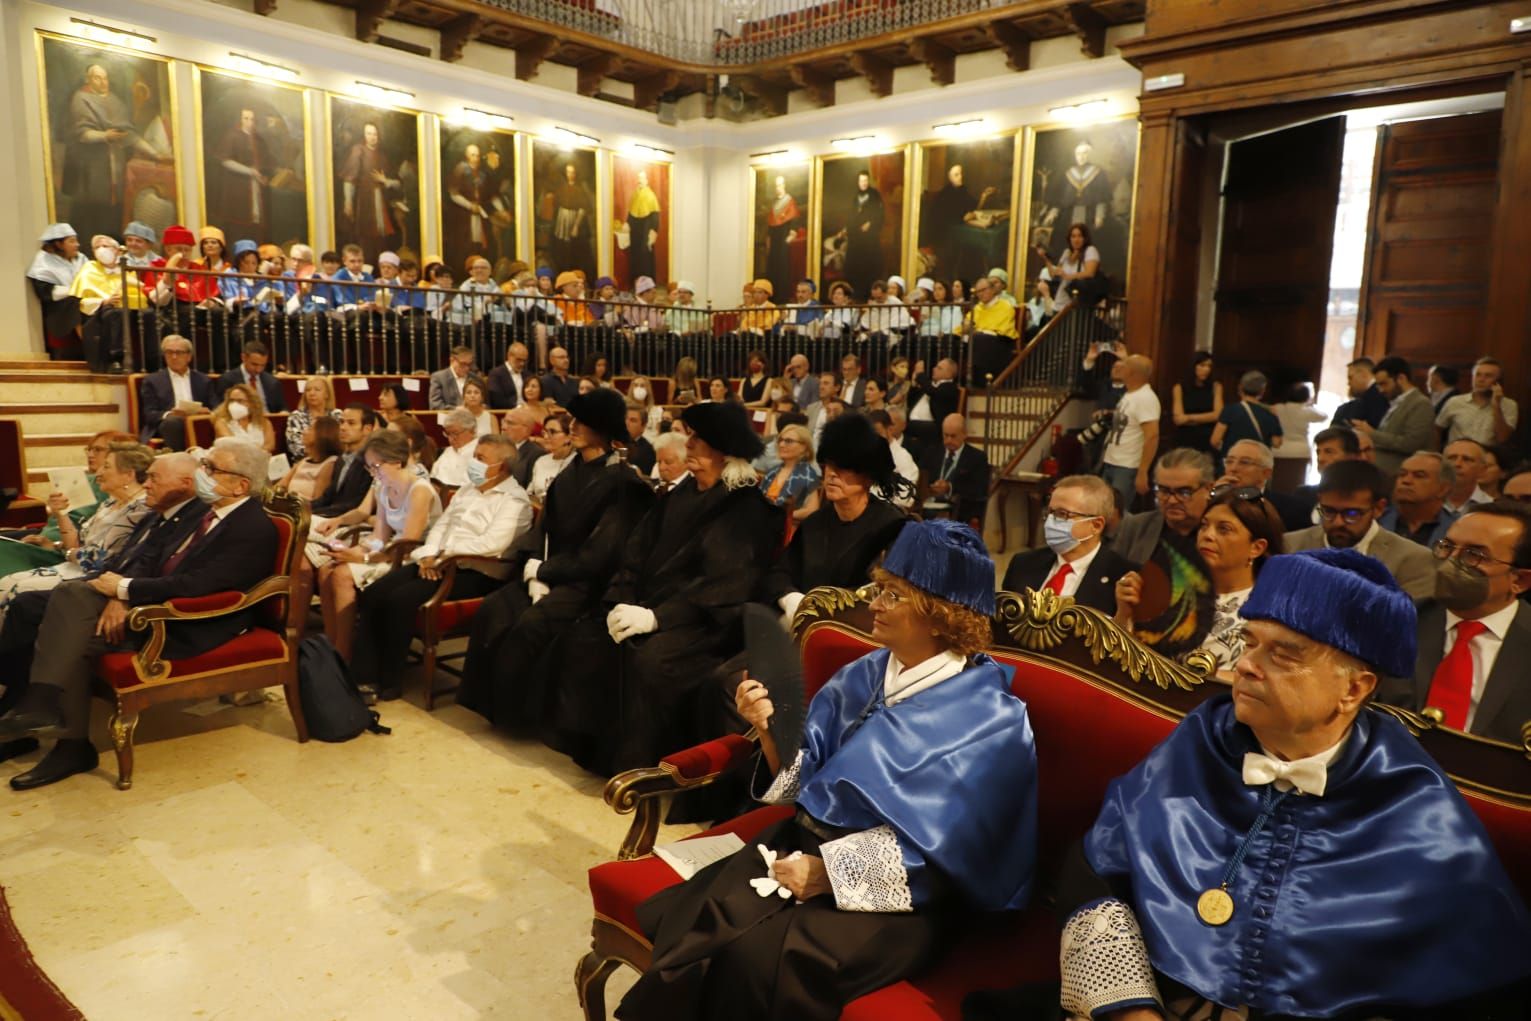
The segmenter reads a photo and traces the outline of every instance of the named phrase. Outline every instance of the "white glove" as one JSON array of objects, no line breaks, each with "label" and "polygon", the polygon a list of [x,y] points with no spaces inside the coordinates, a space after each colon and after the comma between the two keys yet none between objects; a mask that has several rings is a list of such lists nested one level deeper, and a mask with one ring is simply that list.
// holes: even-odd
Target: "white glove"
[{"label": "white glove", "polygon": [[550,587],[540,581],[532,580],[527,583],[527,591],[533,605],[536,604],[550,592]]},{"label": "white glove", "polygon": [[794,618],[799,605],[805,596],[803,592],[790,592],[778,599],[778,605],[783,612],[783,624],[790,630]]},{"label": "white glove", "polygon": [[538,572],[543,561],[536,559],[530,559],[526,562],[523,572],[523,581],[529,583],[536,580]]},{"label": "white glove", "polygon": [[657,619],[653,611],[638,605],[630,604],[619,604],[608,614],[607,621],[608,631],[613,641],[619,644],[628,638],[651,633],[657,629]]}]

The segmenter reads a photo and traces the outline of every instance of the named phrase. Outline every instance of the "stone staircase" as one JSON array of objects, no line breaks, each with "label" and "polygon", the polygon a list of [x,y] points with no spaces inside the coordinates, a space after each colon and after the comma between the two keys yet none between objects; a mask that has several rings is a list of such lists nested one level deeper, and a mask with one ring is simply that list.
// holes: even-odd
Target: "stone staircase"
[{"label": "stone staircase", "polygon": [[126,430],[125,382],[123,377],[91,374],[83,361],[50,361],[39,353],[0,353],[0,417],[20,422],[22,429],[29,495],[42,498],[50,491],[46,471],[51,467],[84,466],[84,446],[95,432],[110,429]]}]

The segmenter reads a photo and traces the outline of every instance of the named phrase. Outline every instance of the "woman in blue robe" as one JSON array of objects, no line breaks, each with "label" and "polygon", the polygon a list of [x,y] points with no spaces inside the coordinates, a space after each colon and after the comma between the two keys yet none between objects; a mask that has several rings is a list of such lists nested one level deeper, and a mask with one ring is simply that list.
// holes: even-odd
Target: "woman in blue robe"
[{"label": "woman in blue robe", "polygon": [[796,804],[796,816],[763,831],[752,844],[638,906],[639,921],[654,945],[653,963],[616,1011],[623,1021],[694,1019],[833,1021],[847,1002],[929,967],[947,945],[964,912],[1023,908],[1032,890],[1036,838],[1036,755],[1024,704],[1010,693],[1009,674],[981,651],[991,640],[994,568],[980,538],[965,525],[942,520],[908,524],[875,574],[874,637],[886,647],[838,670],[808,706],[800,750],[789,763],[780,761],[771,727],[774,706],[761,683],[746,678],[736,693],[737,707],[762,738],[754,788],[761,801]]}]

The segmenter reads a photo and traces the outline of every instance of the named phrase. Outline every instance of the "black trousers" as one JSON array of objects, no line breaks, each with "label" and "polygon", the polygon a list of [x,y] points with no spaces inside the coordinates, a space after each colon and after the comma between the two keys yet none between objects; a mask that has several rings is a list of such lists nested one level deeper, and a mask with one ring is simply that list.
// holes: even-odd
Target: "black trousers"
[{"label": "black trousers", "polygon": [[[406,656],[414,631],[414,619],[419,608],[435,591],[441,582],[420,577],[418,565],[408,564],[391,571],[361,591],[358,598],[358,618],[351,662],[352,675],[357,683],[373,683],[381,690],[401,688]],[[501,582],[477,571],[457,570],[449,595],[450,600],[473,598],[492,592]]]},{"label": "black trousers", "polygon": [[487,598],[474,619],[457,702],[500,726],[521,729],[537,727],[569,715],[577,718],[581,713],[562,709],[564,688],[552,677],[544,658],[551,647],[588,609],[589,595],[583,584],[554,587],[541,601],[532,605],[524,582],[513,580]]}]

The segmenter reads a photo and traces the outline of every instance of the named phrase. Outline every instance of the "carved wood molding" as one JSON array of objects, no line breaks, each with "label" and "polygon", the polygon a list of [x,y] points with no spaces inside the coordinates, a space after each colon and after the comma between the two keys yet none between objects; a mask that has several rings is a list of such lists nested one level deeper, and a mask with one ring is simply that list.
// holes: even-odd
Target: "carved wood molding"
[{"label": "carved wood molding", "polygon": [[536,78],[543,63],[558,53],[562,45],[559,39],[550,35],[542,35],[535,38],[515,50],[516,56],[516,79],[523,81],[529,81]]},{"label": "carved wood molding", "polygon": [[466,45],[478,38],[489,22],[481,16],[470,14],[456,16],[440,28],[440,59],[449,62],[456,62],[461,60]]},{"label": "carved wood molding", "polygon": [[885,98],[893,93],[893,66],[885,61],[868,52],[860,51],[850,54],[849,61],[851,67],[860,75],[866,79],[872,93],[879,98]]},{"label": "carved wood molding", "polygon": [[277,7],[277,0],[254,0],[252,9],[255,14],[262,16],[268,16],[276,11]]},{"label": "carved wood molding", "polygon": [[781,86],[776,85],[751,75],[731,75],[730,82],[742,91],[758,100],[770,115],[781,116],[787,114],[788,104],[788,90]]},{"label": "carved wood molding", "polygon": [[395,13],[398,8],[400,0],[364,0],[356,7],[355,22],[355,35],[359,41],[371,43],[376,41],[384,21]]},{"label": "carved wood molding", "polygon": [[1104,56],[1107,21],[1086,2],[1073,2],[1063,9],[1063,15],[1073,28],[1081,43],[1081,50],[1087,57],[1098,58]]},{"label": "carved wood molding", "polygon": [[614,54],[602,53],[579,65],[577,69],[577,91],[580,96],[593,97],[599,92],[601,83],[621,65],[621,60]]},{"label": "carved wood molding", "polygon": [[909,44],[909,53],[916,59],[924,63],[929,71],[932,82],[939,86],[949,86],[955,82],[955,64],[956,54],[954,50],[930,38],[915,38]]},{"label": "carved wood molding", "polygon": [[1022,72],[1030,70],[1030,48],[1032,40],[1026,33],[1010,22],[994,21],[983,26],[984,34],[1000,48],[1006,57],[1006,65],[1011,71]]},{"label": "carved wood molding", "polygon": [[643,78],[634,83],[634,104],[636,108],[652,112],[656,110],[663,95],[675,89],[680,83],[683,74],[677,70],[666,70]]},{"label": "carved wood molding", "polygon": [[835,82],[833,77],[806,64],[793,64],[788,70],[794,84],[805,91],[813,102],[822,107],[835,105]]}]

